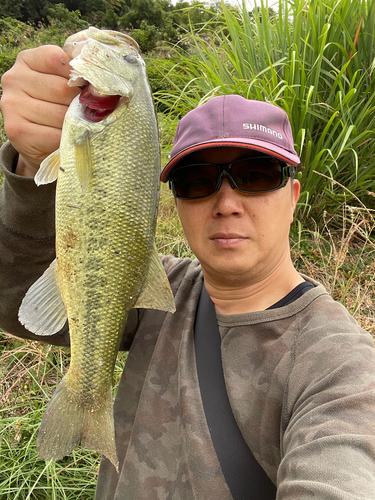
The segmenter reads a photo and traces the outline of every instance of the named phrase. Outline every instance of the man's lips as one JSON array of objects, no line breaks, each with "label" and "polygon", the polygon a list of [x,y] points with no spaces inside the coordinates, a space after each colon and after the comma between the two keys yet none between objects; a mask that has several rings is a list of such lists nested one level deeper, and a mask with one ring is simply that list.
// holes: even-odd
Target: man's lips
[{"label": "man's lips", "polygon": [[226,234],[228,233],[216,233],[209,237],[218,247],[225,248],[233,247],[238,245],[247,239],[247,238],[241,235],[232,233]]}]

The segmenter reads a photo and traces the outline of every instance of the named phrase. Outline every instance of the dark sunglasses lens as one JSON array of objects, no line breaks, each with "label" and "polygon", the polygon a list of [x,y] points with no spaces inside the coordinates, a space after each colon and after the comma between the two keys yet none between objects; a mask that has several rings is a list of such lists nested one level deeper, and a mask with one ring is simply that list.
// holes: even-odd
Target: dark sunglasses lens
[{"label": "dark sunglasses lens", "polygon": [[198,198],[208,196],[214,192],[216,183],[218,176],[218,170],[215,165],[199,164],[194,165],[190,165],[179,168],[174,171],[172,175],[172,180],[175,192],[178,197],[190,199]]},{"label": "dark sunglasses lens", "polygon": [[239,189],[248,192],[258,192],[271,190],[279,187],[282,181],[282,169],[281,164],[277,159],[271,158],[249,158],[232,163],[231,173],[234,180]]}]

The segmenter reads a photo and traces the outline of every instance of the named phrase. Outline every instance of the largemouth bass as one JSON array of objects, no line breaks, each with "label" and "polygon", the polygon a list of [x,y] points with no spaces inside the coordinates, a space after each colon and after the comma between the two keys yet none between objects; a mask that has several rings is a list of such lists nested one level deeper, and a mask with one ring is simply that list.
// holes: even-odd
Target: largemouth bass
[{"label": "largemouth bass", "polygon": [[73,57],[70,85],[84,86],[82,93],[71,103],[64,121],[60,149],[44,160],[35,179],[36,184],[43,184],[57,180],[56,205],[56,259],[37,282],[29,289],[20,307],[19,318],[26,328],[39,335],[51,335],[59,331],[68,319],[71,342],[71,363],[68,371],[56,390],[44,414],[38,437],[38,453],[46,460],[57,460],[69,454],[81,443],[82,447],[94,450],[104,455],[118,468],[118,461],[115,444],[112,405],[112,377],[119,345],[129,311],[134,307],[153,308],[173,312],[175,308],[172,293],[156,249],[154,237],[159,194],[160,158],[157,123],[143,60],[139,54],[136,42],[126,35],[111,31],[103,31],[92,27],[67,39],[64,49]]}]

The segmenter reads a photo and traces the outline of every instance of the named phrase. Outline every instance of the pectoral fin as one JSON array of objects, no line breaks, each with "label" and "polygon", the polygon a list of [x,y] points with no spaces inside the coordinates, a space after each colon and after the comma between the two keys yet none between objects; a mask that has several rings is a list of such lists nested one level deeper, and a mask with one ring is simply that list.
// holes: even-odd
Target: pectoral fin
[{"label": "pectoral fin", "polygon": [[37,173],[34,178],[35,183],[39,186],[40,185],[51,183],[57,179],[60,166],[60,150],[58,149],[51,154],[43,160]]},{"label": "pectoral fin", "polygon": [[163,266],[160,260],[155,244],[154,245],[148,274],[147,276],[141,293],[134,307],[139,308],[144,308],[157,309],[171,312],[175,312],[175,304],[173,295]]},{"label": "pectoral fin", "polygon": [[92,174],[92,161],[90,140],[90,136],[87,130],[75,141],[75,163],[76,171],[80,184],[82,188],[82,192],[85,193],[88,185],[90,181]]},{"label": "pectoral fin", "polygon": [[19,311],[19,321],[30,331],[35,334],[48,336],[58,332],[65,324],[67,317],[65,309],[57,283],[57,260],[55,259],[40,278],[32,285],[26,294],[21,304]]}]

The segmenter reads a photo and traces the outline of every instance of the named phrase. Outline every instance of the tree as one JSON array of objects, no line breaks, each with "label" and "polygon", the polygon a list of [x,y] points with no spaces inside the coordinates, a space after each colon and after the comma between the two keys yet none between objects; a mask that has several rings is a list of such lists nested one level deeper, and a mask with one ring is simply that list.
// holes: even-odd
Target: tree
[{"label": "tree", "polygon": [[115,13],[113,9],[108,9],[104,15],[101,20],[101,25],[105,27],[113,30],[117,30],[118,26],[119,18],[117,14]]},{"label": "tree", "polygon": [[0,18],[5,18],[9,17],[11,18],[20,19],[21,17],[21,10],[24,3],[24,0],[2,0],[1,4],[0,5]]},{"label": "tree", "polygon": [[147,21],[143,20],[140,25],[141,28],[135,29],[131,32],[131,36],[136,40],[139,45],[142,52],[149,52],[155,48],[157,44],[157,42],[161,40],[161,33],[155,25],[148,25]]},{"label": "tree", "polygon": [[81,14],[79,10],[74,11],[70,11],[61,3],[54,5],[50,4],[50,5],[47,9],[46,16],[49,23],[59,27],[71,33],[82,30],[88,27],[88,24],[85,20],[81,19]]},{"label": "tree", "polygon": [[122,27],[127,28],[140,28],[142,21],[146,21],[148,25],[153,25],[159,28],[163,26],[163,11],[160,4],[156,4],[153,0],[131,0],[131,7],[129,12],[119,20]]},{"label": "tree", "polygon": [[[25,22],[29,22],[37,24],[43,17],[43,13],[46,6],[45,2],[41,0],[24,0],[22,4],[21,15],[19,19]],[[49,5],[49,3],[46,4]]]},{"label": "tree", "polygon": [[[254,19],[254,18],[258,17],[261,23],[262,21],[262,8],[258,6],[257,6],[253,8],[251,12],[249,12],[249,16]],[[268,10],[267,19],[275,19],[277,15],[277,12],[271,7],[266,8],[267,12]]]}]

